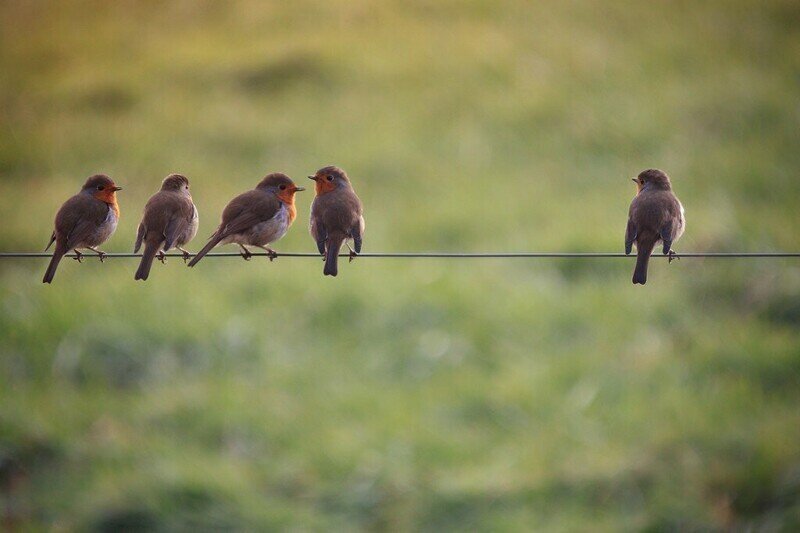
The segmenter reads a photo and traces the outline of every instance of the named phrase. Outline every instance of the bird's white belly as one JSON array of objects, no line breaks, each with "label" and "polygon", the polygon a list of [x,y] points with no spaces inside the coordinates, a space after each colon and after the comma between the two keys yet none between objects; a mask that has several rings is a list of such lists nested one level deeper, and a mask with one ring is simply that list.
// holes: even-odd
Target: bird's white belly
[{"label": "bird's white belly", "polygon": [[118,218],[113,208],[108,207],[108,212],[106,218],[84,241],[80,247],[97,246],[105,242],[113,234],[117,227],[118,222]]},{"label": "bird's white belly", "polygon": [[686,223],[685,218],[685,211],[683,205],[679,202],[681,216],[680,219],[680,224],[676,232],[673,242],[678,240],[683,234],[685,230]]},{"label": "bird's white belly", "polygon": [[285,235],[290,225],[289,210],[283,203],[277,213],[269,220],[256,224],[247,231],[236,235],[236,239],[231,239],[231,242],[237,242],[243,244],[257,246],[265,246],[278,240]]}]

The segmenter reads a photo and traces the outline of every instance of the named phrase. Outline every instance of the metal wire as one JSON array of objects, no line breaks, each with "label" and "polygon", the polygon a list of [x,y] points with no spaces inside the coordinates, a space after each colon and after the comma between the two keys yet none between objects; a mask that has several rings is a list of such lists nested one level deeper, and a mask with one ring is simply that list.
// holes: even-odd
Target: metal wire
[{"label": "metal wire", "polygon": [[[627,255],[623,253],[603,252],[375,252],[358,254],[358,258],[442,258],[463,259],[472,258],[476,259],[487,258],[535,258],[539,259],[558,258],[579,258],[588,259],[611,258],[635,258],[636,254]],[[676,258],[800,258],[800,252],[688,252],[676,254]],[[46,252],[0,252],[0,259],[21,258],[49,258],[53,254]],[[320,258],[318,253],[277,252],[277,257],[297,257]],[[106,253],[103,259],[134,258],[140,258],[142,254],[128,253]],[[206,254],[207,258],[241,257],[240,252],[218,252]],[[88,251],[82,254],[83,258],[88,259],[99,257],[95,253]],[[166,257],[184,258],[183,253],[165,253]],[[252,252],[252,257],[268,257],[267,252]],[[669,258],[669,256],[654,253],[652,257],[660,257]],[[75,253],[68,253],[65,257],[75,257]],[[338,257],[349,257],[348,253],[343,253]],[[195,253],[188,256],[193,258]]]}]

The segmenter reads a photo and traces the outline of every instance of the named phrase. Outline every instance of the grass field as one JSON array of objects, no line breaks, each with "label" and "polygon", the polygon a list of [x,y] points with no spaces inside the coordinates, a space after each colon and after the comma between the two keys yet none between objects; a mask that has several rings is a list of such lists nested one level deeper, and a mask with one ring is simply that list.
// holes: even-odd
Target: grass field
[{"label": "grass field", "polygon": [[[785,530],[800,529],[800,262],[794,260],[655,259],[647,287],[633,287],[631,260],[444,260],[362,259],[341,266],[338,279],[322,278],[322,262],[314,259],[242,260],[206,260],[190,271],[177,258],[155,266],[149,282],[134,283],[135,260],[63,262],[52,287],[41,285],[46,259],[0,262],[0,509],[3,524],[23,530],[492,530]],[[0,250],[40,251],[48,241],[56,208],[93,172],[107,172],[121,185],[122,220],[106,251],[130,251],[143,204],[170,171],[188,175],[202,220],[194,251],[214,229],[225,202],[273,170],[300,180],[324,164],[346,168],[366,206],[365,251],[621,251],[633,175],[650,166],[667,170],[687,211],[687,231],[677,251],[800,251],[800,7],[795,1],[617,2],[430,1],[390,2],[301,0],[294,2],[1,2],[0,16]],[[306,224],[312,195],[300,192],[298,222],[276,248],[280,251],[314,251]]]}]

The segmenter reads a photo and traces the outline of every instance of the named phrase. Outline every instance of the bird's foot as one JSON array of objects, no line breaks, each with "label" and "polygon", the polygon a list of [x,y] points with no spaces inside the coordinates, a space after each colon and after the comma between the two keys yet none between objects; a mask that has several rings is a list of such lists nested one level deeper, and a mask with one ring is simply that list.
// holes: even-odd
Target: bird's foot
[{"label": "bird's foot", "polygon": [[156,254],[156,258],[164,264],[166,263],[166,259],[167,259],[166,255],[163,250],[161,250]]},{"label": "bird's foot", "polygon": [[267,254],[267,256],[270,261],[271,262],[278,257],[278,253],[274,250],[270,248],[265,248],[265,250]]},{"label": "bird's foot", "polygon": [[248,261],[252,258],[252,254],[247,248],[241,247],[241,251],[240,255],[242,256],[244,260]]},{"label": "bird's foot", "polygon": [[345,243],[349,251],[349,262],[352,262],[358,255],[358,253],[353,250],[350,246],[349,243]]},{"label": "bird's foot", "polygon": [[99,258],[101,263],[103,263],[105,259],[106,255],[107,254],[103,251],[93,247],[88,248],[98,254],[98,258]]},{"label": "bird's foot", "polygon": [[182,257],[185,263],[190,259],[191,255],[192,254],[188,251],[180,247],[176,247],[183,253]]},{"label": "bird's foot", "polygon": [[680,257],[675,251],[670,249],[667,255],[668,255],[668,263],[670,263],[674,260],[676,259],[680,260]]},{"label": "bird's foot", "polygon": [[72,258],[75,260],[79,263],[82,263],[83,255],[83,254],[76,249],[75,251],[74,249],[75,256]]}]

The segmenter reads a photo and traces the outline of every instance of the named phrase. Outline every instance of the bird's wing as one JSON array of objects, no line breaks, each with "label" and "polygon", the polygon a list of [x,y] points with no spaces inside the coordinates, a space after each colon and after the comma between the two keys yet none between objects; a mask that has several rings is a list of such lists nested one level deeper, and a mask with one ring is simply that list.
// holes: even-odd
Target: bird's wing
[{"label": "bird's wing", "polygon": [[325,243],[327,239],[327,232],[319,214],[319,198],[316,196],[312,203],[310,211],[310,215],[309,232],[316,243],[320,254],[325,255]]},{"label": "bird's wing", "polygon": [[356,253],[360,253],[361,251],[363,239],[363,235],[365,227],[365,222],[363,216],[359,216],[359,220],[355,227],[351,230],[351,234],[354,242],[354,246]]},{"label": "bird's wing", "polygon": [[235,234],[244,232],[261,222],[267,221],[274,217],[280,208],[280,201],[272,194],[265,192],[253,190],[242,194],[233,199],[224,210],[218,236],[223,238]]},{"label": "bird's wing", "polygon": [[147,232],[146,227],[143,220],[139,225],[137,231],[137,235],[134,248],[134,253],[138,253],[139,249],[140,249],[145,236]]},{"label": "bird's wing", "polygon": [[175,213],[175,215],[170,219],[164,232],[165,239],[164,246],[164,250],[169,250],[174,244],[180,235],[181,236],[186,231],[192,219],[187,219],[183,213]]},{"label": "bird's wing", "polygon": [[56,233],[54,230],[51,235],[51,237],[44,251],[47,251],[56,239]]},{"label": "bird's wing", "polygon": [[193,202],[189,199],[185,197],[170,197],[169,215],[170,217],[166,225],[164,232],[165,241],[164,246],[164,250],[170,249],[181,236],[185,234],[193,220],[195,213],[195,208]]},{"label": "bird's wing", "polygon": [[629,217],[627,225],[625,236],[625,251],[626,255],[630,254],[632,250],[632,245],[635,240],[637,236],[637,230],[633,220]]},{"label": "bird's wing", "polygon": [[67,201],[59,212],[56,218],[56,233],[63,235],[67,250],[79,246],[102,225],[108,215],[110,207],[106,203],[84,194],[78,194]]},{"label": "bird's wing", "polygon": [[660,235],[663,245],[663,254],[665,255],[669,253],[672,245],[674,232],[674,219],[670,218],[662,227],[660,231]]}]

